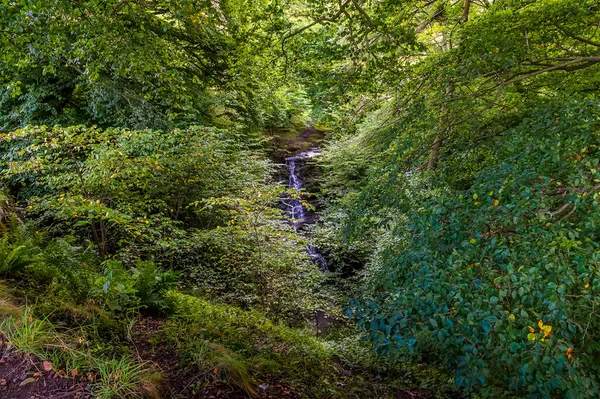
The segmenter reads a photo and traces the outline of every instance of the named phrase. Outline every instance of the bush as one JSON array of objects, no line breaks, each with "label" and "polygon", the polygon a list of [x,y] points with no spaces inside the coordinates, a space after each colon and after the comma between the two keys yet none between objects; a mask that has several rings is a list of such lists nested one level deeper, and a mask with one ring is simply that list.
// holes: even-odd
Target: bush
[{"label": "bush", "polygon": [[48,256],[43,270],[67,283],[63,288],[78,293],[80,299],[90,291],[90,280],[96,280],[95,295],[108,309],[119,311],[140,306],[155,312],[168,311],[168,305],[159,299],[161,291],[174,285],[176,278],[171,272],[154,273],[150,263],[139,264],[133,277],[128,269],[140,259],[152,260],[158,268],[178,271],[188,288],[207,296],[246,306],[258,306],[275,317],[286,317],[295,322],[303,322],[312,310],[326,301],[316,301],[313,289],[320,280],[318,271],[300,247],[300,239],[281,222],[282,213],[277,207],[283,187],[270,183],[271,166],[254,146],[255,142],[241,142],[235,131],[196,127],[169,132],[77,127],[47,127],[41,126],[22,129],[5,135],[0,143],[0,183],[13,193],[19,205],[28,210],[28,219],[51,234],[77,236],[82,247],[89,241],[93,242],[100,259],[106,259],[103,278],[97,275],[104,269],[96,264],[93,279],[75,268],[73,264],[88,265],[87,250],[75,250],[75,242],[63,243],[59,240],[52,244],[57,254]]},{"label": "bush", "polygon": [[148,261],[144,262],[138,261],[133,272],[133,279],[135,280],[134,289],[142,307],[149,312],[164,313],[169,313],[173,307],[172,303],[165,298],[165,292],[174,287],[179,283],[179,276],[172,270],[160,272],[154,262]]},{"label": "bush", "polygon": [[[499,147],[499,164],[479,171],[471,188],[463,191],[439,190],[422,191],[424,198],[411,205],[413,210],[391,230],[392,239],[385,243],[368,276],[368,293],[364,299],[352,302],[349,312],[374,343],[379,352],[395,354],[416,354],[430,359],[439,358],[456,371],[456,384],[469,390],[490,385],[504,386],[513,391],[538,397],[563,396],[569,398],[597,397],[600,370],[597,358],[600,348],[596,337],[600,320],[595,310],[600,304],[599,202],[600,160],[600,141],[597,131],[598,102],[572,101],[539,109],[511,131],[511,140]],[[419,181],[420,175],[414,174],[403,179]]]},{"label": "bush", "polygon": [[25,128],[2,136],[0,166],[2,184],[15,193],[18,203],[27,208],[31,220],[35,215],[41,226],[52,226],[53,230],[85,237],[94,242],[102,255],[113,254],[125,248],[138,247],[133,259],[140,257],[140,247],[147,243],[160,241],[166,235],[175,234],[186,228],[208,228],[222,223],[221,219],[200,216],[191,204],[199,199],[239,194],[248,186],[262,182],[269,172],[269,164],[246,151],[228,132],[211,128],[194,128],[164,132],[147,130],[139,131],[77,127],[55,127],[51,129],[42,126]]}]

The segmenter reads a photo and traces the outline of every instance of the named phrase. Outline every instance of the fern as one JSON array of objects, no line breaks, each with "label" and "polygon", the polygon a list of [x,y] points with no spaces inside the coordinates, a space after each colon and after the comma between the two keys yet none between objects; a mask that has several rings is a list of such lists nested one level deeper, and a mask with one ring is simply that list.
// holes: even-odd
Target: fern
[{"label": "fern", "polygon": [[13,275],[21,271],[26,267],[36,262],[30,255],[31,248],[26,245],[15,245],[9,242],[9,237],[5,236],[0,241],[0,275],[5,277]]},{"label": "fern", "polygon": [[134,277],[136,281],[135,288],[141,305],[146,307],[147,310],[162,313],[168,313],[171,309],[171,302],[166,299],[164,294],[168,290],[176,286],[179,281],[178,275],[174,271],[170,270],[163,272],[159,271],[156,265],[152,262],[148,262],[138,261],[134,273]]}]

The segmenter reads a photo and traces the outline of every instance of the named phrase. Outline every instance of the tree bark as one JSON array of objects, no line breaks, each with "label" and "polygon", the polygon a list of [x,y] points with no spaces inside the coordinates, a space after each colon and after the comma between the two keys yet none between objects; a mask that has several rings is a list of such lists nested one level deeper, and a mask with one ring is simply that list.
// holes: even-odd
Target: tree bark
[{"label": "tree bark", "polygon": [[461,16],[461,21],[463,22],[467,22],[469,17],[470,6],[471,4],[471,0],[464,0],[463,11],[462,15]]}]

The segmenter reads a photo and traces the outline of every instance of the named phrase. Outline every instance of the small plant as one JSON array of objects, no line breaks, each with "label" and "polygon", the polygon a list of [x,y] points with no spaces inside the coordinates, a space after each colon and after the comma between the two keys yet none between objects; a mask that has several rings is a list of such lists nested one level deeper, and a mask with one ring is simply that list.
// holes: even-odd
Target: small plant
[{"label": "small plant", "polygon": [[21,271],[26,268],[26,267],[35,263],[35,258],[31,254],[33,248],[32,248],[29,242],[13,242],[8,234],[7,234],[0,238],[0,276],[10,276]]},{"label": "small plant", "polygon": [[225,381],[240,388],[252,397],[256,394],[252,386],[253,384],[253,380],[244,361],[240,357],[230,350],[222,346],[216,344],[212,344],[211,347],[214,357],[215,367],[213,370],[217,370],[217,373],[219,373]]},{"label": "small plant", "polygon": [[22,216],[15,205],[11,198],[4,191],[0,190],[0,228],[5,228],[4,222],[8,221],[11,222],[23,223],[21,219]]},{"label": "small plant", "polygon": [[130,272],[119,262],[112,260],[108,260],[104,262],[104,275],[96,280],[96,288],[93,294],[98,297],[103,305],[112,312],[123,312],[139,308],[139,301],[136,295],[135,283]]},{"label": "small plant", "polygon": [[11,346],[22,352],[30,353],[39,357],[44,356],[44,351],[53,339],[53,330],[51,324],[43,320],[36,319],[31,316],[31,309],[26,307],[20,316],[16,317],[12,315],[0,322],[0,333],[9,341]]},{"label": "small plant", "polygon": [[159,271],[155,263],[148,261],[149,262],[138,261],[134,273],[135,284],[134,284],[141,306],[146,308],[149,312],[169,313],[172,306],[171,302],[166,299],[164,294],[168,290],[175,287],[179,281],[177,273],[172,270],[168,270],[163,272]]},{"label": "small plant", "polygon": [[66,292],[70,298],[81,301],[89,297],[93,282],[95,258],[91,247],[79,246],[74,245],[66,239],[58,238],[45,245],[41,255],[41,259],[48,273],[56,279],[60,285],[60,289]]},{"label": "small plant", "polygon": [[194,340],[187,344],[187,357],[191,358],[191,361],[196,364],[201,373],[210,374],[230,385],[236,386],[245,392],[253,398],[256,393],[253,387],[254,381],[250,374],[249,370],[244,358],[222,345],[203,340]]},{"label": "small plant", "polygon": [[144,363],[138,363],[129,358],[124,357],[120,359],[104,360],[97,360],[95,363],[98,373],[99,380],[97,383],[95,393],[97,398],[102,399],[117,399],[148,398],[157,399],[161,398],[158,387],[158,384],[162,378],[162,375],[151,369]]}]

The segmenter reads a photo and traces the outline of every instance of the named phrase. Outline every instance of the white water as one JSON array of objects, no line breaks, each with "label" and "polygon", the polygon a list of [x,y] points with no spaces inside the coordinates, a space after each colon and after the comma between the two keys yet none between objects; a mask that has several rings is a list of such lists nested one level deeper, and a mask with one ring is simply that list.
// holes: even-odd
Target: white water
[{"label": "white water", "polygon": [[[298,172],[298,161],[300,161],[320,155],[319,149],[311,149],[306,151],[285,159],[285,164],[289,174],[288,187],[299,191],[305,186]],[[302,226],[306,221],[306,214],[300,198],[292,199],[286,204],[286,210],[288,215],[295,230]],[[328,270],[328,266],[326,261],[316,246],[308,245],[307,250],[310,257],[323,271]]]},{"label": "white water", "polygon": [[311,245],[307,246],[307,251],[312,261],[324,271],[328,271],[328,266],[327,262],[323,256],[315,246]]}]

